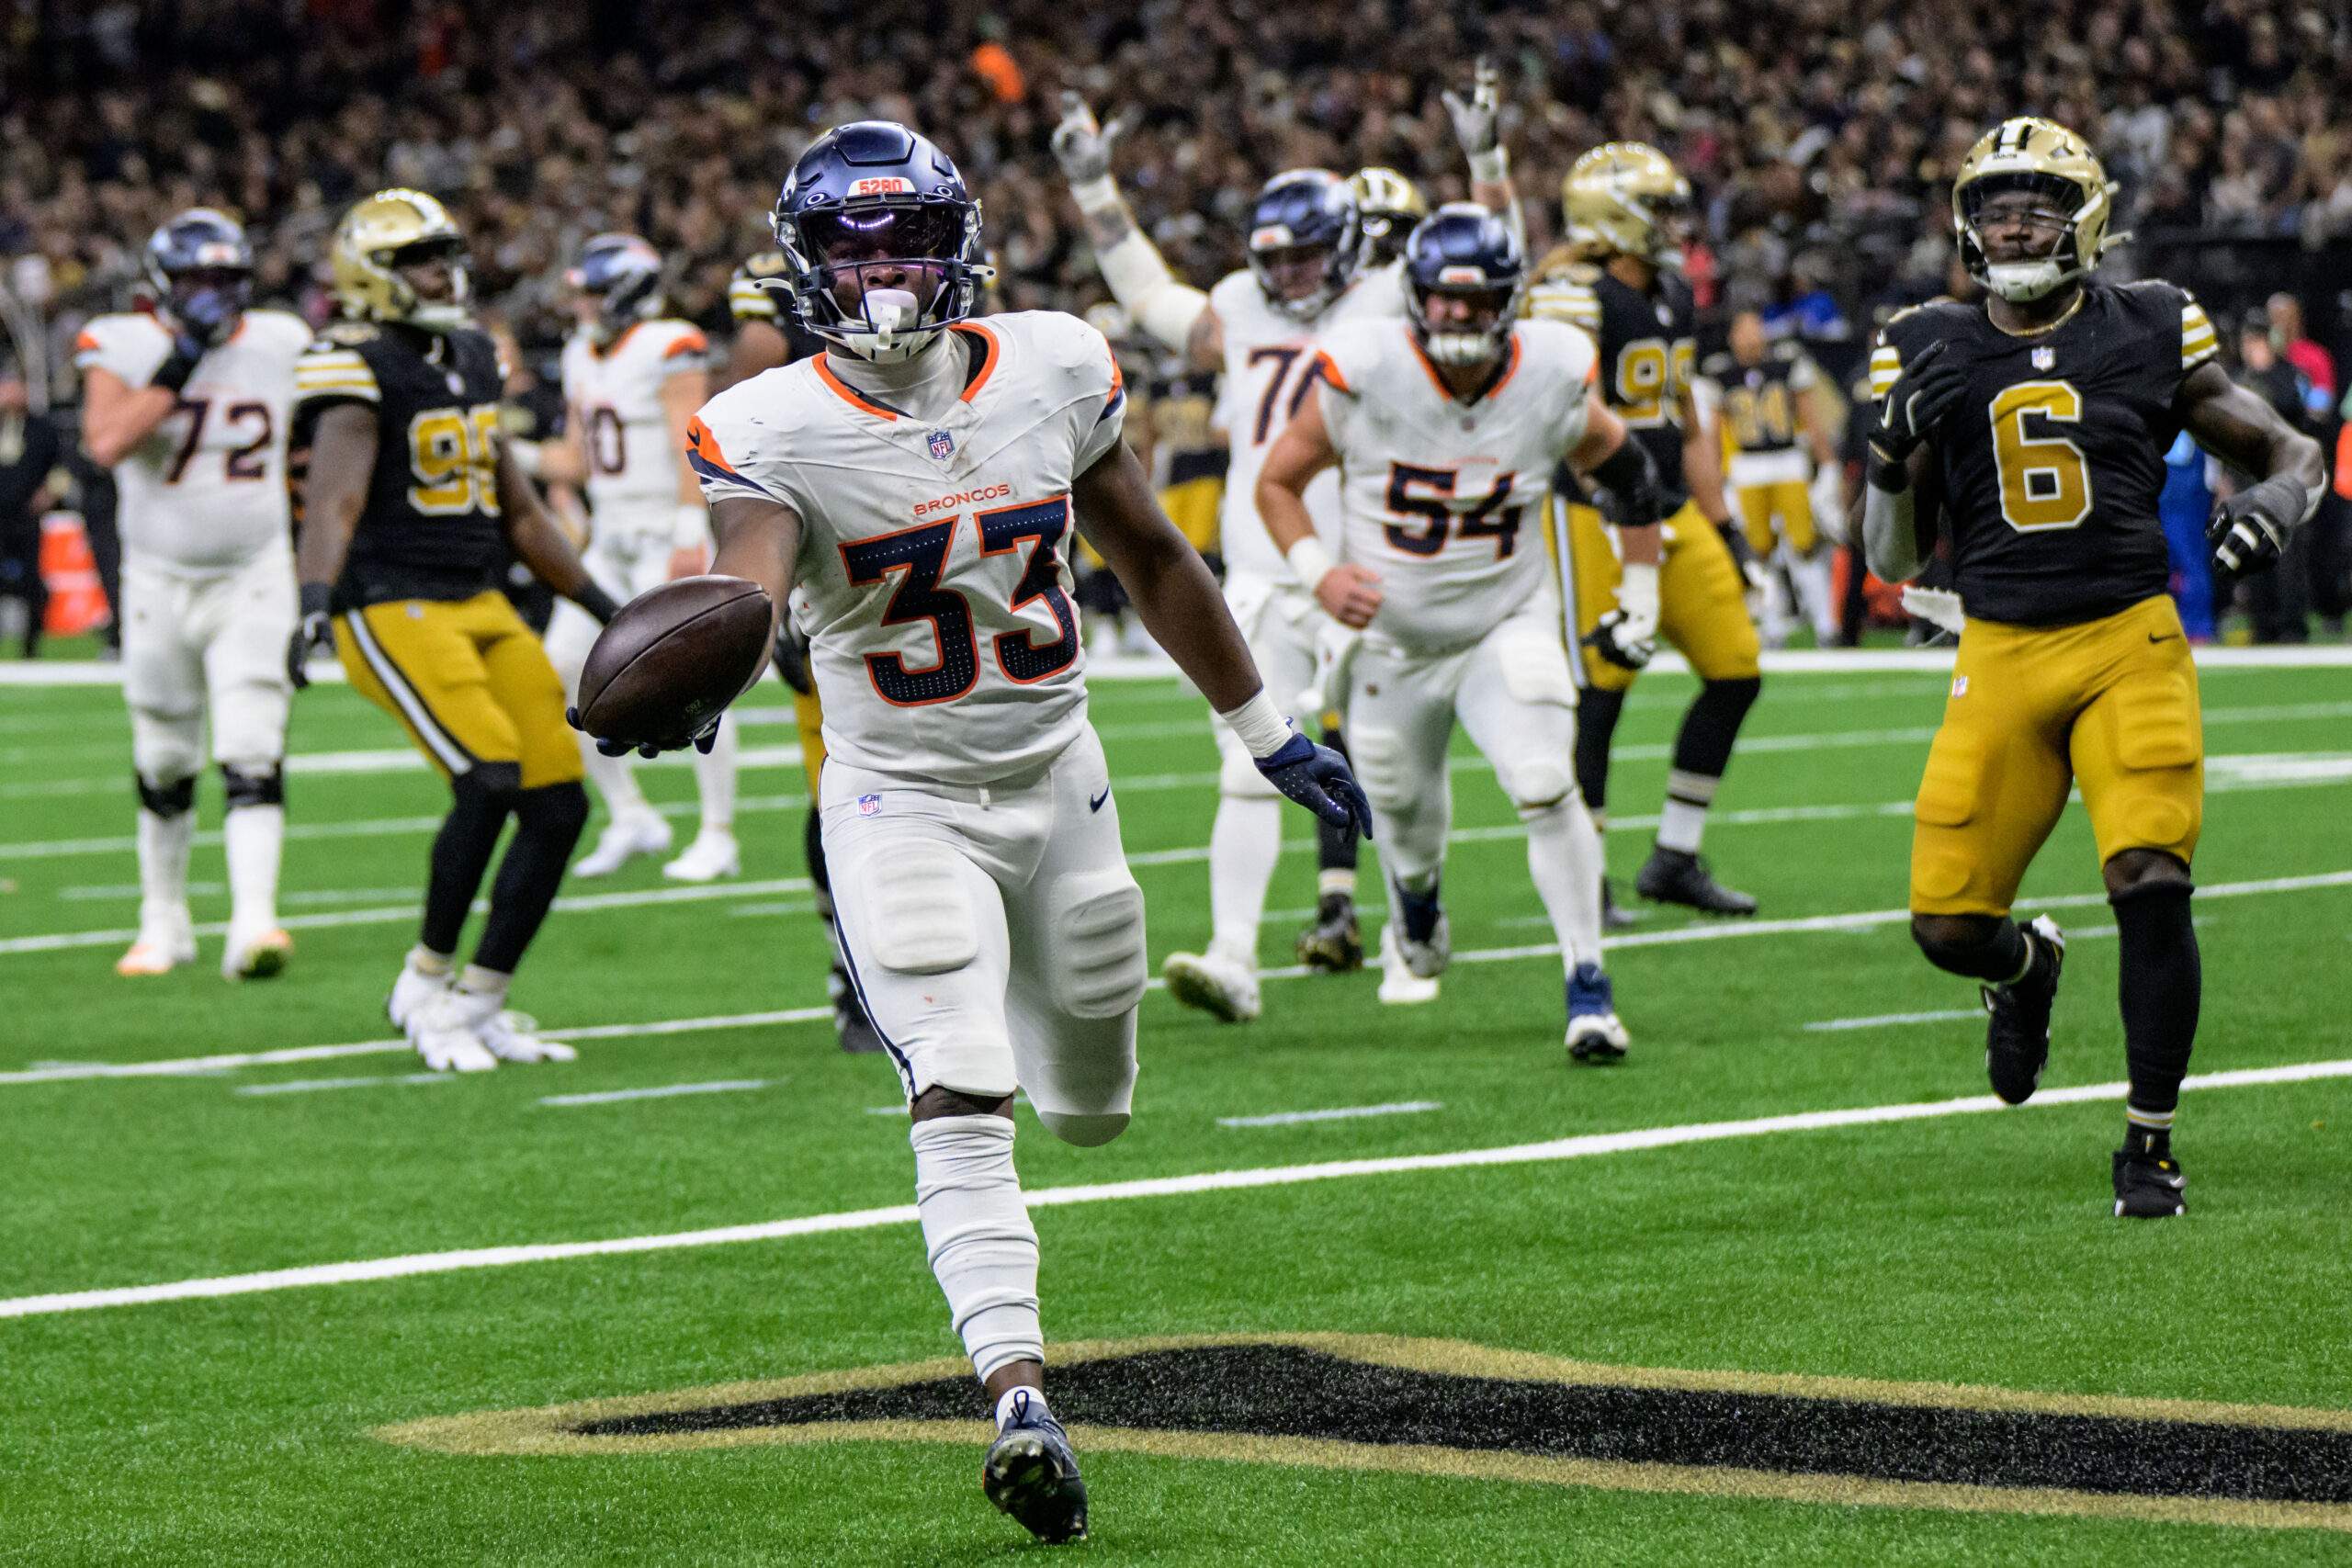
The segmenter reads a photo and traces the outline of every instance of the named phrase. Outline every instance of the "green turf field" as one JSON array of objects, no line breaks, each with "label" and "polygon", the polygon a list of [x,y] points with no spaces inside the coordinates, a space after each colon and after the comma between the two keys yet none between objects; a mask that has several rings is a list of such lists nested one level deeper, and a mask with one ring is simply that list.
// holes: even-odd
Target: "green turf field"
[{"label": "green turf field", "polygon": [[[339,1054],[175,1076],[67,1076],[39,1064],[127,1064],[377,1042],[444,795],[387,720],[342,686],[298,700],[285,887],[300,948],[284,979],[235,989],[217,978],[217,935],[194,968],[137,983],[110,973],[137,913],[126,720],[111,689],[0,689],[0,1315],[11,1418],[0,1426],[0,1562],[42,1564],[977,1562],[1034,1549],[981,1499],[969,1442],[856,1440],[527,1455],[435,1452],[373,1435],[396,1423],[933,1359],[956,1349],[910,1223],[81,1310],[24,1312],[22,1298],[485,1247],[655,1236],[910,1204],[908,1128],[886,1063],[841,1055],[821,1020],[584,1038],[580,1062],[419,1084],[400,1052]],[[1062,1202],[1037,1210],[1050,1339],[1330,1334],[1409,1337],[1623,1367],[1981,1385],[2055,1394],[2352,1409],[2352,1081],[2340,1077],[2192,1089],[2177,1134],[2192,1209],[2185,1221],[2130,1225],[2107,1217],[2120,1101],[2104,1099],[1524,1159]],[[1902,908],[1911,796],[1947,682],[1930,671],[1770,677],[1707,844],[1719,875],[1763,898],[1762,923],[1669,942],[1682,916],[1653,911],[1611,961],[1634,1050],[1619,1069],[1568,1067],[1558,969],[1548,942],[1507,804],[1465,751],[1447,889],[1458,958],[1434,1007],[1382,1009],[1371,976],[1270,979],[1261,1022],[1228,1029],[1148,998],[1134,1127],[1103,1150],[1060,1147],[1023,1111],[1020,1159],[1031,1190],[1487,1149],[1600,1134],[1982,1096],[1981,1024],[1963,1015],[1818,1030],[1807,1025],[1970,1010],[1974,993],[1919,961],[1898,920],[1776,924]],[[1095,1445],[1080,1438],[1095,1504],[1086,1561],[1160,1563],[2352,1563],[2352,1508],[2329,1529],[1798,1499],[1688,1476],[1689,1490],[1315,1463]],[[2352,669],[2231,669],[2204,675],[2213,788],[2198,868],[2206,982],[2199,1074],[2352,1059]],[[823,1000],[823,940],[800,878],[801,781],[776,687],[746,742],[776,761],[744,775],[745,882],[668,902],[653,862],[568,891],[516,984],[514,1003],[559,1031],[813,1009]],[[1158,956],[1204,942],[1215,757],[1200,705],[1171,682],[1102,684],[1095,701]],[[2113,939],[2085,820],[2071,810],[2027,885],[2073,931],[2047,1091],[2121,1078]],[[1646,678],[1621,730],[1611,858],[1627,876],[1645,849],[1687,679]],[[1263,960],[1282,966],[1314,883],[1304,815],[1272,895]],[[217,838],[196,851],[197,919],[226,919]],[[691,829],[689,771],[664,765],[645,777]],[[550,1105],[547,1098],[715,1084],[706,1092]],[[1418,1106],[1349,1119],[1226,1125],[1297,1111]]]}]

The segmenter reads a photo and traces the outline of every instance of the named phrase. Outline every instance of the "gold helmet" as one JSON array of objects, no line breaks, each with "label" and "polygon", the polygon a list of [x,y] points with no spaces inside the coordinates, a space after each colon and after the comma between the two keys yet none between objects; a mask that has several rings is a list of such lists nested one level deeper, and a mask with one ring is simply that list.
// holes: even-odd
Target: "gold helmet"
[{"label": "gold helmet", "polygon": [[1347,181],[1359,208],[1363,233],[1372,252],[1367,264],[1376,265],[1401,253],[1405,237],[1430,210],[1426,197],[1407,176],[1391,168],[1368,165]]},{"label": "gold helmet", "polygon": [[[430,194],[395,187],[379,191],[354,205],[337,226],[332,257],[334,288],[345,312],[357,320],[402,323],[430,332],[447,333],[469,322],[469,280],[465,265],[466,242],[441,203]],[[450,261],[455,287],[450,299],[424,302],[394,268],[398,265],[414,262],[435,254]]]},{"label": "gold helmet", "polygon": [[[2120,187],[2109,180],[2098,158],[2082,138],[2052,120],[2030,116],[2007,119],[1976,142],[1965,158],[1952,186],[1953,217],[1962,257],[1968,273],[1991,292],[2016,302],[2038,299],[2094,269],[2109,241],[2106,230],[2112,215],[2111,197]],[[2066,219],[2065,230],[2050,254],[2033,261],[1996,264],[1988,262],[1975,221],[1983,201],[1996,193],[2021,190],[2046,197]]]},{"label": "gold helmet", "polygon": [[1612,254],[1628,254],[1661,267],[1681,265],[1679,228],[1691,208],[1691,186],[1662,152],[1644,142],[1611,142],[1581,154],[1562,182],[1562,200],[1569,243],[1589,258]]}]

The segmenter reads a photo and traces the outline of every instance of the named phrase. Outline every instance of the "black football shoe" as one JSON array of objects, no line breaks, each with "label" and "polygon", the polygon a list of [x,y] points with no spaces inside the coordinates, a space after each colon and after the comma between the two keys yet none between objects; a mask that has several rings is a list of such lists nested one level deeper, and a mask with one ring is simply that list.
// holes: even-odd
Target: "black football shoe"
[{"label": "black football shoe", "polygon": [[1299,962],[1317,972],[1338,974],[1353,972],[1363,968],[1364,953],[1354,900],[1348,894],[1335,892],[1320,895],[1315,917],[1298,934],[1295,947]]},{"label": "black football shoe", "polygon": [[1627,909],[1618,905],[1614,897],[1612,880],[1605,876],[1601,880],[1601,905],[1602,927],[1604,931],[1624,931],[1637,925],[1643,917],[1639,911]]},{"label": "black football shoe", "polygon": [[2052,1010],[2064,961],[2066,942],[2057,924],[2047,915],[2036,918],[2023,933],[2031,953],[2025,976],[2011,984],[1979,987],[1988,1017],[1985,1060],[1988,1077],[1996,1095],[2009,1106],[2022,1104],[2034,1094],[2048,1060]]},{"label": "black football shoe", "polygon": [[1657,846],[1636,876],[1636,892],[1651,901],[1683,905],[1706,914],[1738,917],[1753,916],[1758,908],[1757,900],[1749,895],[1723,887],[1713,880],[1703,862],[1695,854]]},{"label": "black football shoe", "polygon": [[887,1048],[867,1014],[861,998],[842,964],[837,959],[829,976],[828,986],[841,1050],[849,1054],[883,1054]]},{"label": "black football shoe", "polygon": [[1013,1414],[989,1448],[983,1465],[983,1489],[991,1503],[1045,1543],[1055,1544],[1081,1540],[1086,1536],[1088,1498],[1073,1449],[1062,1426],[1041,1403],[1017,1397]]},{"label": "black football shoe", "polygon": [[2185,1175],[2178,1161],[2168,1153],[2162,1155],[2125,1148],[2114,1151],[2112,1171],[2116,1216],[2140,1218],[2173,1217],[2185,1213]]}]

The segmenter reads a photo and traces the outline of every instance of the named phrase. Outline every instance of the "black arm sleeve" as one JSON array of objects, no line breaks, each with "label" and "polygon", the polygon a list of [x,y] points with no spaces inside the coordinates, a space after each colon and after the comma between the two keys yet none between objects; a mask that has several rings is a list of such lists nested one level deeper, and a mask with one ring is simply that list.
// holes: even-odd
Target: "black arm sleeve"
[{"label": "black arm sleeve", "polygon": [[1645,526],[1661,521],[1666,512],[1657,466],[1646,447],[1629,434],[1615,452],[1591,471],[1589,478],[1597,491],[1596,502],[1609,522],[1617,526]]}]

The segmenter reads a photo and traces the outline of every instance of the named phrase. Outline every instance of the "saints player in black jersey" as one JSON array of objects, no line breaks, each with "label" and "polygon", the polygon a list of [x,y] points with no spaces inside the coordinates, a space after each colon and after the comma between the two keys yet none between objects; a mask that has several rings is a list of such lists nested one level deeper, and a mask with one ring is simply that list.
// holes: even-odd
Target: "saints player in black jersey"
[{"label": "saints player in black jersey", "polygon": [[2184,1180],[2169,1129],[2198,1022],[2201,981],[2189,866],[2202,819],[2202,746],[2196,672],[2172,599],[2157,504],[2165,452],[2180,432],[2258,480],[2219,506],[2209,528],[2214,571],[2222,581],[2275,565],[2287,535],[2316,507],[2324,476],[2319,449],[2222,370],[2211,324],[2188,293],[2164,282],[2094,282],[2114,187],[2082,139],[2045,118],[2013,118],[1977,142],[1953,183],[1954,217],[1962,260],[1989,294],[1980,304],[1938,301],[1893,318],[1871,360],[1881,424],[1871,442],[1863,530],[1871,569],[1889,582],[1917,575],[1941,529],[1951,538],[1965,617],[1950,697],[1917,800],[1910,902],[1913,937],[1937,967],[1980,980],[1989,1016],[1986,1065],[1995,1092],[2012,1105],[2031,1096],[2048,1057],[2051,1011],[2064,954],[2064,934],[2047,915],[2021,930],[2009,914],[2022,874],[2078,784],[2091,822],[2120,934],[2120,996],[2130,1078],[2125,1144],[2111,1161],[2116,1214],[2153,1218],[2183,1213]]},{"label": "saints player in black jersey", "polygon": [[1604,818],[1610,746],[1629,689],[1648,655],[1648,642],[1598,636],[1612,617],[1663,637],[1684,654],[1703,684],[1679,728],[1655,848],[1635,880],[1642,896],[1722,915],[1752,915],[1755,899],[1717,885],[1698,856],[1704,822],[1745,717],[1760,690],[1758,637],[1745,603],[1751,580],[1759,589],[1763,579],[1723,496],[1721,450],[1692,399],[1695,344],[1691,291],[1676,268],[1690,187],[1664,155],[1642,143],[1608,143],[1579,157],[1563,183],[1568,241],[1542,264],[1529,299],[1532,313],[1570,321],[1597,339],[1602,395],[1652,456],[1667,502],[1662,563],[1653,571],[1620,558],[1612,534],[1567,474],[1555,484],[1555,536],[1567,588],[1570,640],[1581,686],[1576,761],[1579,785],[1597,820]]},{"label": "saints player in black jersey", "polygon": [[[1839,631],[1838,609],[1833,602],[1830,543],[1843,543],[1842,473],[1821,407],[1820,371],[1794,341],[1770,341],[1760,315],[1742,310],[1729,324],[1727,349],[1702,362],[1701,379],[1713,389],[1727,457],[1729,492],[1752,552],[1784,567],[1822,647],[1835,646]],[[1781,647],[1788,633],[1788,604],[1777,573],[1767,581],[1762,628],[1768,647]]]},{"label": "saints player in black jersey", "polygon": [[[614,613],[504,446],[500,427],[503,374],[491,339],[469,322],[463,239],[435,197],[395,188],[361,200],[338,225],[332,255],[342,314],[297,365],[296,444],[311,450],[297,561],[303,616],[288,656],[296,685],[311,655],[336,650],[354,686],[395,716],[453,788],[454,803],[433,845],[421,938],[394,986],[387,1010],[434,1070],[483,1070],[507,1061],[570,1059],[571,1047],[535,1038],[529,1020],[502,1010],[509,977],[548,911],[589,810],[578,746],[564,718],[562,688],[542,648],[499,589],[510,554],[601,621]],[[455,951],[473,899],[510,815],[517,829],[498,870],[485,927],[469,965],[453,975]]]}]

